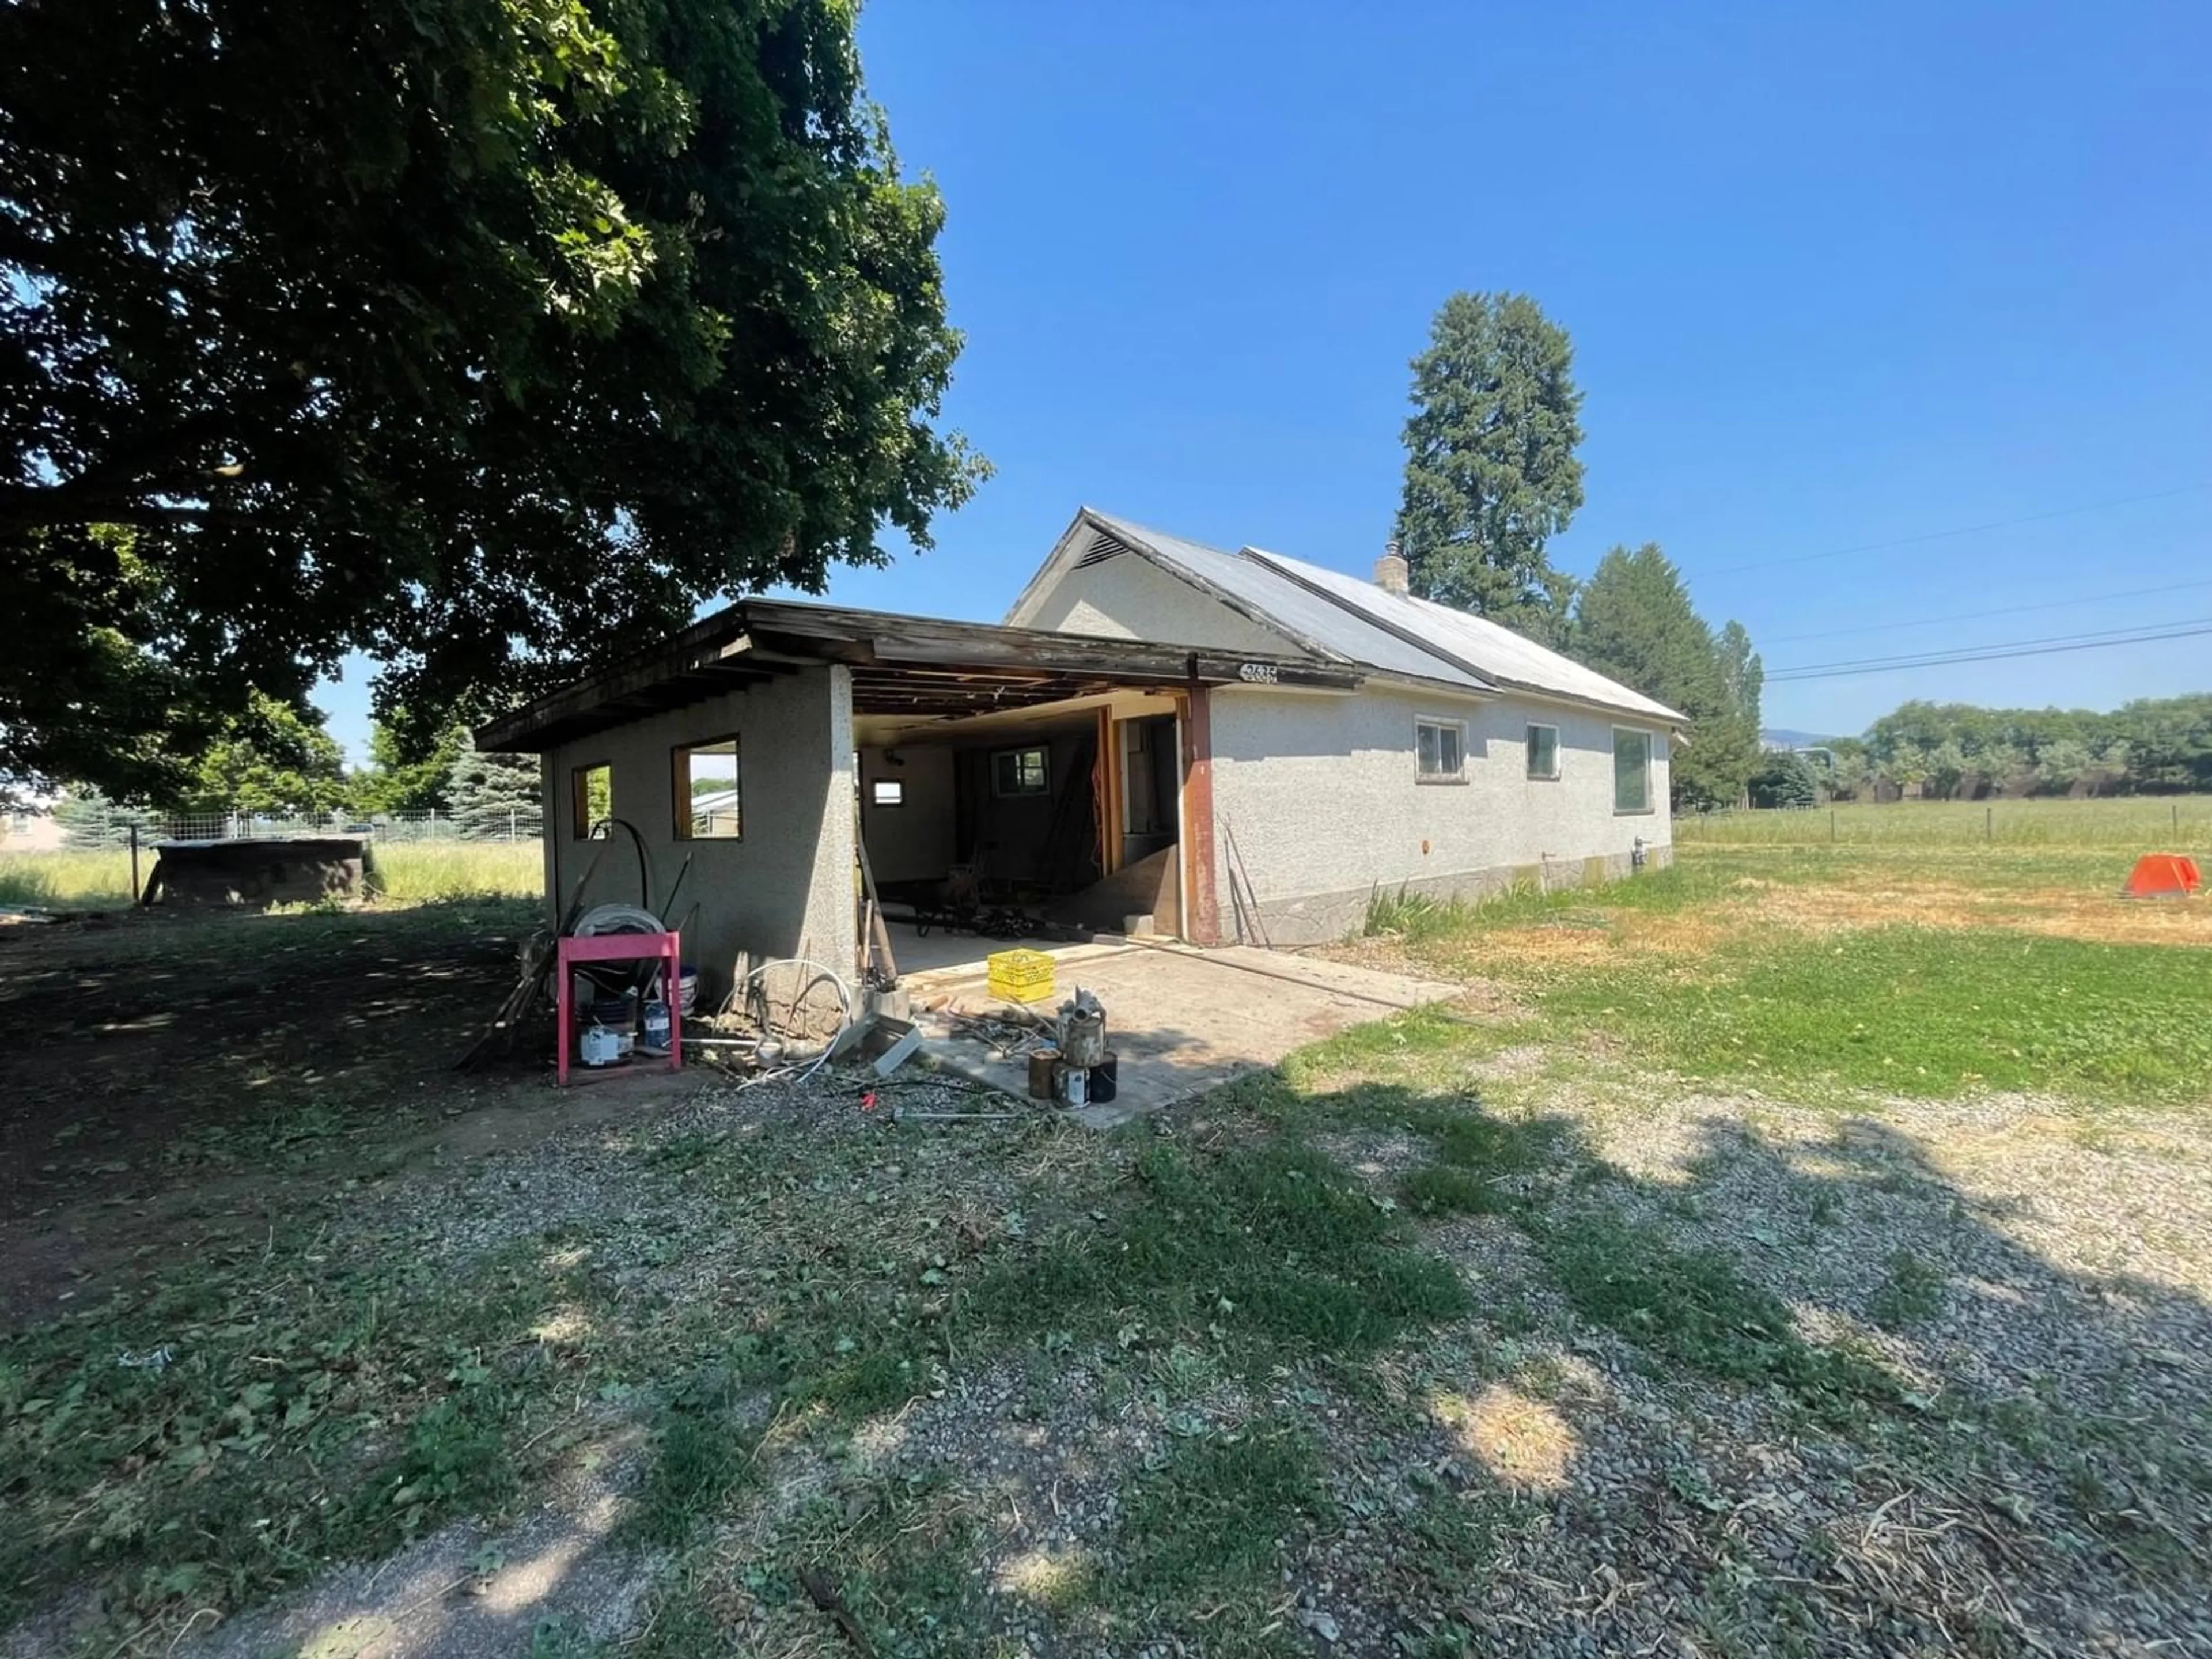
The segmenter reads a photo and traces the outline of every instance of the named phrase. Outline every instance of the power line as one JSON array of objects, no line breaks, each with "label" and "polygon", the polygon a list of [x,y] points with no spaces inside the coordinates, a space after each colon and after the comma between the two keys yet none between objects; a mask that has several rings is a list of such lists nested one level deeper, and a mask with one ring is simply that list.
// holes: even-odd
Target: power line
[{"label": "power line", "polygon": [[2060,610],[2129,599],[2155,596],[2212,587],[2212,580],[2162,584],[2159,586],[1909,621],[1863,624],[1850,628],[1789,635],[1762,637],[1761,645],[1805,641],[1978,620],[2052,610]]},{"label": "power line", "polygon": [[2212,617],[2146,628],[2112,630],[2103,634],[2052,636],[2048,639],[1905,657],[1861,659],[1776,671],[1765,676],[1765,684],[1772,684],[2036,656],[2192,637],[2212,633]]},{"label": "power line", "polygon": [[2191,494],[2212,488],[2212,480],[2163,490],[2052,510],[2015,518],[1783,558],[1756,561],[1698,574],[1705,578],[1802,564],[1854,555],[1923,544],[1929,542],[1987,532]]}]

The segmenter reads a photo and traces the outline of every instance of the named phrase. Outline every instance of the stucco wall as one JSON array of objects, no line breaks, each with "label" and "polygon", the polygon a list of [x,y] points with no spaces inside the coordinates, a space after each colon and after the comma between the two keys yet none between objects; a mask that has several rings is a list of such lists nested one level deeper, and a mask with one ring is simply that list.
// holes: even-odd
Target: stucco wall
[{"label": "stucco wall", "polygon": [[[692,859],[673,920],[696,902],[701,908],[684,934],[685,958],[701,969],[706,994],[719,999],[734,975],[765,958],[808,954],[843,969],[853,963],[856,942],[850,678],[842,666],[824,666],[648,718],[562,746],[548,757],[545,821],[550,827],[548,906],[563,908],[597,848],[576,837],[570,778],[575,767],[611,764],[613,814],[636,826],[649,855],[650,909],[664,904],[688,854]],[[678,839],[672,748],[733,736],[738,739],[743,834],[741,839]],[[628,836],[617,831],[586,888],[585,902],[639,902],[637,860]]]},{"label": "stucco wall", "polygon": [[[1654,866],[1670,857],[1666,734],[1653,731],[1652,812],[1614,813],[1611,719],[1518,698],[1480,702],[1376,689],[1336,697],[1234,689],[1212,693],[1213,785],[1221,927],[1234,931],[1228,864],[1231,837],[1271,939],[1278,944],[1339,937],[1359,926],[1374,889],[1474,893],[1522,878],[1567,884],[1626,872],[1635,839],[1642,836]],[[1423,783],[1417,779],[1414,720],[1425,714],[1467,723],[1466,783]],[[1559,778],[1543,781],[1526,777],[1525,727],[1531,720],[1559,728]]]},{"label": "stucco wall", "polygon": [[[862,819],[872,867],[878,883],[943,878],[956,859],[955,841],[957,814],[953,752],[948,748],[899,744],[895,750],[902,764],[890,763],[884,749],[864,747],[860,751]],[[902,785],[902,803],[895,808],[874,805],[872,785],[878,779],[895,781]]]},{"label": "stucco wall", "polygon": [[1092,567],[1069,571],[1043,596],[1037,612],[1024,624],[1039,629],[1172,644],[1191,644],[1235,651],[1279,653],[1294,648],[1285,638],[1260,626],[1139,556],[1123,553]]}]

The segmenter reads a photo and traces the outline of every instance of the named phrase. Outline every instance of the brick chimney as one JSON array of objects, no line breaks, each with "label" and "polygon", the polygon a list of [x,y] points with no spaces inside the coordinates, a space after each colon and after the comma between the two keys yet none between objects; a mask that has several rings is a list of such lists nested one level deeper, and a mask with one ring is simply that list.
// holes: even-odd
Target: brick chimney
[{"label": "brick chimney", "polygon": [[1409,591],[1409,564],[1401,551],[1400,544],[1395,539],[1386,542],[1384,551],[1375,565],[1373,580],[1376,586],[1389,592],[1405,596]]}]

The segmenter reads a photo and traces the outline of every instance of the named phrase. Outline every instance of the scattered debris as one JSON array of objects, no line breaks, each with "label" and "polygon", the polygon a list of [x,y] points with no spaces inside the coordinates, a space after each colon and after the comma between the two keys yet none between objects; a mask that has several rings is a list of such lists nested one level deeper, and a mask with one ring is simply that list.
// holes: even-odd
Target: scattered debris
[{"label": "scattered debris", "polygon": [[174,1362],[177,1357],[173,1345],[165,1344],[143,1351],[123,1350],[117,1354],[116,1364],[119,1368],[157,1371],[164,1370]]}]

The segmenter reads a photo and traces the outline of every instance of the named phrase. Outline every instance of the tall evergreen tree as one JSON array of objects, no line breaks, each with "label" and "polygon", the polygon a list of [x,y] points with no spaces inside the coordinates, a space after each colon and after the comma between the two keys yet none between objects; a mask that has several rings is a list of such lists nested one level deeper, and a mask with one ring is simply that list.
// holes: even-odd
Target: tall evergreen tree
[{"label": "tall evergreen tree", "polygon": [[446,791],[453,817],[464,838],[489,840],[505,839],[512,833],[535,833],[543,812],[540,760],[535,756],[483,752],[471,747],[455,757]]},{"label": "tall evergreen tree", "polygon": [[1403,431],[1407,457],[1395,534],[1410,567],[1413,591],[1422,597],[1475,612],[1549,644],[1559,641],[1573,592],[1573,580],[1548,564],[1547,538],[1564,530],[1583,499],[1578,415],[1583,398],[1571,376],[1572,349],[1569,337],[1526,295],[1458,293],[1448,299],[1432,323],[1430,347],[1412,362],[1413,412]]},{"label": "tall evergreen tree", "polygon": [[1631,552],[1619,546],[1608,552],[1580,593],[1572,634],[1577,653],[1588,665],[1681,711],[1691,721],[1687,742],[1674,746],[1670,762],[1671,796],[1676,807],[1706,808],[1732,805],[1741,799],[1760,757],[1759,702],[1764,672],[1745,630],[1730,622],[1718,638],[1695,611],[1679,571],[1654,543]]}]

